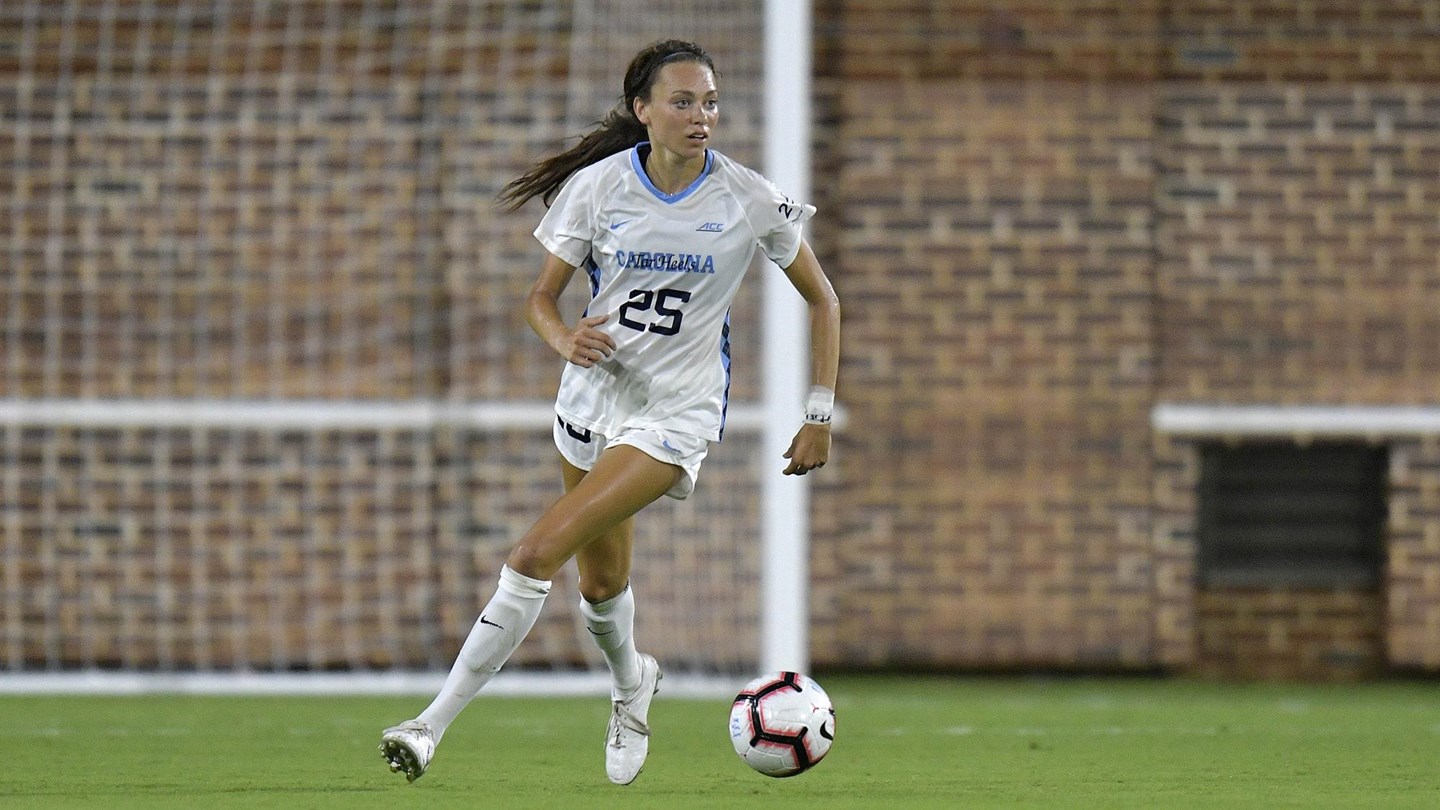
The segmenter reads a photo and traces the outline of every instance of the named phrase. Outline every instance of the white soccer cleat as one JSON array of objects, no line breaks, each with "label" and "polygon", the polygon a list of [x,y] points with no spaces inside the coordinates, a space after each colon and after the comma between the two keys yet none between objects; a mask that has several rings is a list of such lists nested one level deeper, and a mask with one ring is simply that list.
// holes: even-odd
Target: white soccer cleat
[{"label": "white soccer cleat", "polygon": [[392,772],[404,772],[408,782],[412,783],[424,774],[433,756],[436,745],[433,733],[429,725],[421,720],[410,720],[384,730],[379,748],[382,757],[386,759]]},{"label": "white soccer cleat", "polygon": [[606,770],[610,781],[619,785],[626,785],[634,781],[640,772],[647,757],[650,731],[648,724],[648,713],[653,696],[659,689],[659,681],[663,676],[655,659],[647,654],[642,654],[640,686],[628,698],[613,701],[606,741]]}]

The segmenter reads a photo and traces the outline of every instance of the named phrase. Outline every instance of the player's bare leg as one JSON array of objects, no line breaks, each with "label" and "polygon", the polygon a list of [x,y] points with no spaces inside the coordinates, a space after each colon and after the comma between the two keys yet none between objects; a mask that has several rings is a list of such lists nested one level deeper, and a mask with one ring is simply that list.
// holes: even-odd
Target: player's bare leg
[{"label": "player's bare leg", "polygon": [[513,549],[506,562],[513,569],[532,578],[547,580],[566,562],[586,547],[665,494],[684,473],[679,467],[656,460],[639,449],[619,444],[604,451],[593,468],[548,509]]}]

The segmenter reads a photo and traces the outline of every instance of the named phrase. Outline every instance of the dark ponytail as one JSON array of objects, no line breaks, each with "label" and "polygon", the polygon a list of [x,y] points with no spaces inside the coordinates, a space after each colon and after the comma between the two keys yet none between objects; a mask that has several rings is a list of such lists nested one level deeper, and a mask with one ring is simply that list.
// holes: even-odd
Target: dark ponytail
[{"label": "dark ponytail", "polygon": [[571,149],[536,163],[526,173],[507,184],[496,198],[505,211],[515,211],[531,198],[540,196],[547,208],[567,179],[576,171],[629,148],[647,139],[647,129],[634,115],[634,100],[648,99],[661,67],[672,62],[698,62],[717,75],[712,58],[699,45],[681,40],[666,40],[652,44],[635,55],[625,73],[622,99],[602,120]]}]

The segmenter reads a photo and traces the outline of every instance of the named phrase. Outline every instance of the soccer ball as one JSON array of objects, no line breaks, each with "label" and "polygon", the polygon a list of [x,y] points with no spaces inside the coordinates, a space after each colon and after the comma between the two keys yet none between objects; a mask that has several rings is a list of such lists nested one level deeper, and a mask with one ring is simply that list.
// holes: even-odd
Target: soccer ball
[{"label": "soccer ball", "polygon": [[786,777],[799,774],[811,768],[827,755],[834,739],[835,713],[829,697],[814,680],[796,672],[777,672],[751,680],[734,700],[729,721],[729,733],[736,752],[747,765],[762,774],[773,777]]}]

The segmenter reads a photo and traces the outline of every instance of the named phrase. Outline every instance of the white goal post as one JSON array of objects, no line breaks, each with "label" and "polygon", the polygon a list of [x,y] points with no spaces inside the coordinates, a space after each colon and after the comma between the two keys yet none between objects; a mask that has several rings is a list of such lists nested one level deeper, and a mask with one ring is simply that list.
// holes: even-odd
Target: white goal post
[{"label": "white goal post", "polygon": [[[766,475],[762,485],[762,594],[760,663],[762,671],[790,670],[808,673],[810,663],[808,633],[809,484],[805,477]],[[810,200],[810,147],[812,26],[810,0],[767,0],[765,10],[764,104],[765,108],[764,171],[775,184],[801,200]],[[762,333],[764,344],[763,398],[766,415],[762,445],[766,457],[779,458],[793,437],[795,408],[807,389],[809,368],[806,355],[793,347],[809,345],[805,304],[781,273],[773,267],[764,275]]]}]

